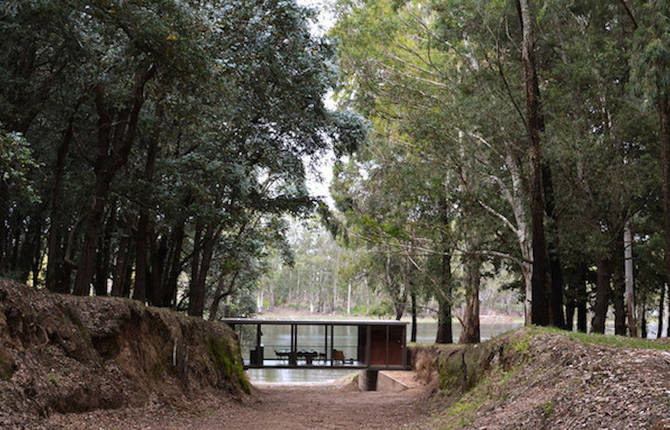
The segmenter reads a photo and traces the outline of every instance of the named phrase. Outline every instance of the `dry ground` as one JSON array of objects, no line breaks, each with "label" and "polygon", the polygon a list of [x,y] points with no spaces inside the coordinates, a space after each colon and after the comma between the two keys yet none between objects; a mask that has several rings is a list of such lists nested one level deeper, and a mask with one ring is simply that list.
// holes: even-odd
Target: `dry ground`
[{"label": "dry ground", "polygon": [[83,414],[54,415],[45,424],[45,428],[94,429],[226,429],[269,430],[292,429],[296,430],[329,429],[394,429],[413,428],[414,424],[424,418],[427,411],[424,400],[427,394],[424,388],[417,388],[397,393],[365,392],[339,389],[334,386],[265,386],[256,389],[256,395],[240,401],[208,399],[196,406],[192,405],[184,409],[152,407],[119,410],[99,411]]}]

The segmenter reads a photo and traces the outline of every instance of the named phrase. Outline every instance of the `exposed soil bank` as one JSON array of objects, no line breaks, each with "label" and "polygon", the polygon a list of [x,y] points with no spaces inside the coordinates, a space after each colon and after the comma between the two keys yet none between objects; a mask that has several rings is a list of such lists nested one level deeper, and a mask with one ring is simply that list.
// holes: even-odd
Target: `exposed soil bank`
[{"label": "exposed soil bank", "polygon": [[465,346],[417,346],[412,349],[412,361],[422,379],[434,381],[439,387],[433,398],[439,410],[422,424],[422,428],[448,428],[501,429],[516,428],[545,429],[625,429],[670,428],[670,345],[652,341],[627,339],[622,337],[584,335],[537,328],[524,328],[477,345]]},{"label": "exposed soil bank", "polygon": [[146,307],[128,299],[68,296],[52,294],[0,279],[0,429],[22,425],[32,428],[42,424],[45,418],[56,412],[67,413],[152,404],[182,404],[189,397],[215,393],[219,396],[238,397],[250,389],[242,369],[237,337],[226,325],[188,317],[167,310]]},{"label": "exposed soil bank", "polygon": [[576,429],[670,429],[670,344],[608,336],[591,336],[534,328],[520,329],[478,345],[412,346],[410,357],[420,384],[401,392],[360,392],[347,380],[331,386],[262,386],[251,390],[242,371],[237,339],[226,325],[211,323],[158,309],[147,308],[127,299],[82,298],[49,294],[0,279],[0,428],[205,429],[459,429]]}]

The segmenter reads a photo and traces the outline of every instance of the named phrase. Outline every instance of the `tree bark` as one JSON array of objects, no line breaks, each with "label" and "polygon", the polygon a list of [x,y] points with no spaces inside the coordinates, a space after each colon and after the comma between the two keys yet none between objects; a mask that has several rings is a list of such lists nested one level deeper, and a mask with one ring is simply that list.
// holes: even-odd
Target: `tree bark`
[{"label": "tree bark", "polygon": [[661,288],[659,304],[659,309],[658,314],[659,314],[657,334],[657,338],[661,338],[663,329],[664,305],[665,305],[664,300],[665,302],[665,285],[661,285]]},{"label": "tree bark", "polygon": [[630,220],[627,220],[624,227],[624,240],[625,280],[625,301],[627,308],[628,325],[631,337],[637,337],[637,325],[635,312],[634,289],[633,259],[632,250],[632,234],[630,224]]},{"label": "tree bark", "polygon": [[197,222],[194,243],[202,238],[202,245],[198,245],[198,247],[194,249],[192,273],[192,277],[189,290],[189,300],[188,315],[202,317],[204,310],[204,302],[206,291],[206,278],[210,266],[214,248],[220,234],[220,230],[216,231],[210,225],[202,235],[202,230],[203,226]]},{"label": "tree bark", "polygon": [[74,129],[73,131],[74,112],[70,117],[61,143],[58,147],[54,175],[54,181],[51,200],[50,221],[50,227],[47,242],[48,254],[46,280],[46,286],[49,291],[61,293],[69,292],[63,288],[63,284],[57,282],[57,273],[63,271],[65,262],[62,248],[63,234],[63,194],[64,178],[67,156],[73,137]]},{"label": "tree bark", "polygon": [[[670,101],[667,94],[661,94],[658,98],[658,106],[660,127],[659,142],[661,150],[663,183],[662,191],[663,195],[664,221],[665,235],[665,256],[666,284],[670,286]],[[668,326],[670,328],[670,313],[669,311]],[[670,292],[668,296],[670,301]]]},{"label": "tree bark", "polygon": [[548,222],[547,234],[549,238],[548,243],[548,255],[551,277],[551,290],[549,298],[550,304],[549,324],[561,328],[565,328],[566,324],[563,309],[564,280],[560,260],[560,238],[558,230],[558,222],[557,215],[555,211],[555,204],[553,184],[551,169],[547,162],[542,162],[542,168],[545,206]]},{"label": "tree bark", "polygon": [[185,232],[185,220],[183,217],[174,228],[171,233],[170,240],[171,244],[168,259],[168,270],[165,282],[162,289],[162,304],[167,307],[172,305],[176,306],[177,282],[182,269],[180,261],[181,259],[181,253]]},{"label": "tree bark", "polygon": [[101,251],[97,256],[94,288],[96,296],[106,296],[108,293],[107,286],[110,268],[110,261],[112,233],[115,229],[116,207],[116,203],[114,200],[110,206],[108,218],[105,224],[104,233],[102,238]]},{"label": "tree bark", "polygon": [[[136,237],[136,266],[135,287],[133,293],[133,299],[137,300],[144,303],[147,297],[147,283],[149,267],[148,262],[149,215],[149,211],[146,204],[142,204],[140,208],[140,214],[138,220],[138,227]],[[151,138],[149,145],[143,178],[147,186],[152,183],[158,151],[158,146],[156,138]]]},{"label": "tree bark", "polygon": [[453,343],[452,322],[452,310],[451,306],[452,302],[451,285],[451,258],[450,249],[443,249],[443,253],[441,259],[440,290],[437,295],[438,307],[438,324],[436,338],[436,343],[441,344]]},{"label": "tree bark", "polygon": [[595,301],[593,308],[594,315],[593,315],[591,327],[591,332],[603,334],[605,331],[605,323],[608,306],[608,302],[612,270],[611,268],[612,264],[610,260],[602,259],[598,262],[597,279],[597,285]]},{"label": "tree bark", "polygon": [[481,257],[474,255],[468,255],[465,262],[466,278],[466,300],[464,308],[463,323],[463,329],[458,343],[480,343],[479,298],[478,296],[481,278]]},{"label": "tree bark", "polygon": [[577,304],[577,331],[584,333],[587,333],[587,308],[588,302],[587,285],[587,272],[588,270],[586,266],[579,266],[579,275],[576,292],[577,294],[576,298]]},{"label": "tree bark", "polygon": [[624,260],[624,243],[622,239],[617,237],[614,263],[613,282],[613,290],[612,303],[614,308],[615,320],[615,334],[617,335],[626,336],[626,321],[624,297],[625,287]]},{"label": "tree bark", "polygon": [[641,338],[646,339],[648,335],[647,327],[646,312],[646,301],[644,297],[643,297],[640,304],[641,313],[640,311],[641,327]]},{"label": "tree bark", "polygon": [[99,178],[96,182],[95,190],[92,203],[87,216],[86,227],[84,234],[84,243],[78,260],[76,265],[77,271],[73,293],[81,296],[90,294],[91,281],[95,268],[98,241],[101,233],[101,227],[104,221],[104,212],[106,199],[109,192],[110,182],[104,178]]},{"label": "tree bark", "polygon": [[167,235],[163,234],[158,242],[158,246],[156,250],[152,249],[151,256],[151,275],[150,301],[152,305],[165,307],[169,305],[169,301],[166,305],[163,300],[164,294],[163,288],[164,284],[165,270],[166,261],[168,254],[168,244]]},{"label": "tree bark", "polygon": [[452,293],[451,254],[451,250],[448,233],[450,228],[449,209],[447,200],[442,194],[439,204],[441,217],[440,222],[443,229],[441,238],[442,244],[442,253],[440,261],[440,282],[436,297],[438,304],[438,323],[435,343],[442,344],[446,344],[453,343],[452,322]]},{"label": "tree bark", "polygon": [[411,332],[411,337],[410,342],[416,342],[417,334],[417,315],[416,292],[412,288],[411,295],[411,312],[412,316],[411,317],[412,321]]},{"label": "tree bark", "polygon": [[547,276],[548,268],[544,228],[544,207],[542,175],[542,162],[540,148],[540,133],[543,128],[537,71],[535,57],[535,39],[533,26],[534,18],[531,13],[528,0],[517,0],[517,5],[522,27],[522,56],[524,64],[525,78],[528,143],[528,156],[529,160],[531,224],[533,257],[531,312],[531,320],[533,324],[546,325],[550,324],[549,315],[549,308],[547,298],[551,296],[550,278]]},{"label": "tree bark", "polygon": [[125,290],[126,274],[129,265],[128,263],[130,259],[129,257],[132,244],[131,240],[132,230],[130,226],[126,226],[120,236],[117,253],[112,286],[111,295],[115,297],[122,297]]}]

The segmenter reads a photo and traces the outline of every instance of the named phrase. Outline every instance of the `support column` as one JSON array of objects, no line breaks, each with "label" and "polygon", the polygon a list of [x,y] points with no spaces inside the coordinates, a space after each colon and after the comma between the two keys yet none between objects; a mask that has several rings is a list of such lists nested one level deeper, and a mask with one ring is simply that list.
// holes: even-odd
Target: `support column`
[{"label": "support column", "polygon": [[377,388],[378,370],[372,370],[367,369],[359,371],[358,381],[359,389],[362,391],[376,391]]}]

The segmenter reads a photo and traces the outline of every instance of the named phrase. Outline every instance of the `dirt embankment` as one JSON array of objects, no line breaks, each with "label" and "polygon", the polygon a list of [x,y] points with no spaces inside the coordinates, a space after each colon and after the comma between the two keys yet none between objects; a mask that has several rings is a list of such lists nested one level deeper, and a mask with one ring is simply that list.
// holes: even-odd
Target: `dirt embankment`
[{"label": "dirt embankment", "polygon": [[238,397],[249,391],[249,384],[242,369],[238,343],[235,335],[227,326],[181,315],[166,310],[146,307],[128,299],[66,296],[46,293],[0,278],[0,428],[19,426],[36,427],[53,412],[66,413],[126,407],[139,407],[151,403],[178,404],[201,394],[215,393],[219,396]]},{"label": "dirt embankment", "polygon": [[[434,384],[433,413],[419,427],[428,429],[443,428],[505,429],[512,428],[543,429],[607,428],[616,429],[670,429],[670,345],[648,341],[633,341],[621,338],[585,335],[534,328],[525,328],[478,345],[462,346],[417,346],[412,348],[411,359],[419,377]],[[604,344],[609,342],[620,343],[616,346]]]}]

